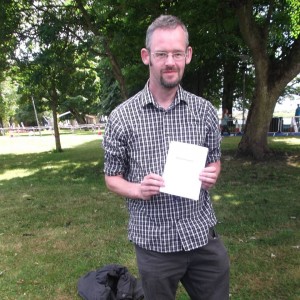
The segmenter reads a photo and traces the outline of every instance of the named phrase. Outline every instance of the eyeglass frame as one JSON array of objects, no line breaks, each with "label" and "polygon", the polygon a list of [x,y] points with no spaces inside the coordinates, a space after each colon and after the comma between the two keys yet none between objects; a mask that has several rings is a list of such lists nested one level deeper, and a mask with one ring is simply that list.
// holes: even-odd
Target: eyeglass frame
[{"label": "eyeglass frame", "polygon": [[[171,53],[171,55],[174,61],[182,61],[187,58],[188,54],[186,49],[185,53],[184,51],[169,52],[165,51],[159,51],[151,52],[150,49],[147,49],[150,55],[151,54],[154,58],[155,59],[159,61],[166,61],[168,58]],[[177,54],[183,54],[183,56],[179,58],[175,58],[177,57],[173,56]],[[166,56],[162,57],[160,57],[154,56],[158,54],[163,54]]]}]

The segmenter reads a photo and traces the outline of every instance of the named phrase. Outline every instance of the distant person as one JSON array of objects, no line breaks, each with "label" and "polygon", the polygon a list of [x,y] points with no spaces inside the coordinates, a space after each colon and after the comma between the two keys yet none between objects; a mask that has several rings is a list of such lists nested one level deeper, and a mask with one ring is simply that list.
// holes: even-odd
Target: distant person
[{"label": "distant person", "polygon": [[230,131],[228,126],[229,118],[230,117],[228,113],[228,109],[225,108],[223,111],[223,113],[221,123],[221,135],[223,135],[225,131],[226,132],[227,132],[230,137]]},{"label": "distant person", "polygon": [[[149,79],[142,90],[121,104],[111,113],[106,128],[104,138],[105,159],[104,168],[106,185],[110,190],[126,198],[129,215],[128,237],[135,245],[138,267],[146,300],[174,300],[179,282],[183,284],[191,299],[220,300],[229,299],[229,261],[227,252],[214,227],[217,222],[208,190],[216,184],[221,168],[220,134],[218,117],[216,110],[210,102],[184,90],[180,84],[186,66],[192,60],[192,49],[189,43],[187,27],[175,16],[163,15],[158,18],[148,27],[145,47],[141,51],[142,62],[149,68]],[[164,186],[163,171],[169,147],[171,141],[187,143],[207,147],[208,151],[206,166],[198,176],[203,184],[197,201],[160,192],[160,188]]]},{"label": "distant person", "polygon": [[297,128],[299,128],[300,118],[300,104],[297,104],[297,107],[295,111],[295,118],[297,126]]}]

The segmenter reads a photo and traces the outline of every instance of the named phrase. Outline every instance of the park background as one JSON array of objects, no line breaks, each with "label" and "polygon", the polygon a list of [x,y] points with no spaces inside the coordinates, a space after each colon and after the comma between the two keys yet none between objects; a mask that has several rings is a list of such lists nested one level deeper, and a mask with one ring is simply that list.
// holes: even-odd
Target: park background
[{"label": "park background", "polygon": [[56,150],[62,151],[58,124],[71,116],[80,125],[86,124],[88,116],[108,116],[114,107],[143,88],[148,77],[147,67],[142,64],[140,57],[140,49],[144,46],[146,29],[155,18],[162,14],[173,14],[181,18],[188,28],[190,36],[190,44],[193,48],[193,60],[187,67],[182,83],[184,88],[211,101],[219,109],[227,108],[230,114],[235,110],[242,112],[241,130],[243,134],[238,147],[238,152],[242,155],[249,155],[259,160],[270,154],[267,137],[276,104],[287,97],[291,99],[299,95],[300,49],[300,4],[298,0],[272,1],[247,0],[195,1],[146,0],[142,1],[109,0],[95,1],[75,0],[15,1],[1,1],[0,12],[0,127],[43,125],[44,120],[52,119]]},{"label": "park background", "polygon": [[[247,0],[198,1],[116,0],[89,1],[79,0],[1,1],[0,8],[0,232],[0,299],[78,299],[76,288],[78,278],[93,269],[116,262],[126,266],[137,276],[133,247],[126,239],[127,215],[124,200],[108,192],[103,181],[103,150],[100,142],[105,129],[105,118],[114,108],[143,87],[148,77],[147,67],[143,66],[140,59],[140,50],[144,45],[146,28],[158,15],[167,13],[179,16],[188,26],[193,54],[193,61],[187,68],[182,84],[184,88],[211,101],[219,112],[226,107],[231,113],[238,112],[243,134],[222,138],[222,174],[213,194],[214,205],[219,219],[218,230],[223,237],[231,258],[231,299],[299,299],[299,138],[290,126],[284,136],[278,130],[270,133],[270,125],[274,117],[292,118],[299,99],[300,45],[300,3],[296,0],[275,1]],[[277,115],[277,106],[289,102],[291,108],[283,115]],[[101,120],[99,127],[89,123],[91,115]],[[60,125],[70,121],[79,125],[75,128],[64,128]],[[188,299],[181,287],[178,293],[178,300]],[[51,127],[43,128],[45,120],[51,120]],[[26,128],[16,132],[12,124]]]}]

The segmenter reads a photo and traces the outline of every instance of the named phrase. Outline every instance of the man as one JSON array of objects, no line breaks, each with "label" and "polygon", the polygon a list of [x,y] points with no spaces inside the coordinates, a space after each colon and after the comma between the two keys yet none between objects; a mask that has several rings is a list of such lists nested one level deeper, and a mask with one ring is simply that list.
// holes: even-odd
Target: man
[{"label": "man", "polygon": [[229,118],[228,109],[225,108],[223,111],[223,113],[221,123],[221,135],[223,135],[225,131],[229,134],[227,135],[230,136],[230,131],[228,126]]},{"label": "man", "polygon": [[297,126],[298,130],[299,129],[300,117],[300,104],[297,104],[297,107],[295,111],[295,118]]},{"label": "man", "polygon": [[[216,111],[209,102],[182,89],[180,85],[186,64],[190,63],[192,56],[192,49],[189,45],[188,33],[184,24],[174,16],[163,15],[156,19],[148,28],[146,38],[146,48],[141,49],[141,57],[144,64],[149,66],[149,80],[143,90],[117,107],[111,114],[107,125],[103,144],[105,149],[105,179],[108,188],[118,194],[126,197],[129,214],[129,222],[128,237],[135,245],[138,266],[146,300],[167,300],[175,299],[178,283],[181,282],[192,299],[218,300],[229,299],[229,262],[227,252],[214,230],[216,220],[209,195],[208,190],[215,185],[220,171],[220,133]],[[161,193],[159,189],[165,185],[162,176],[170,141],[177,141],[208,147],[207,165],[199,175],[202,185],[198,201],[188,199]]]}]

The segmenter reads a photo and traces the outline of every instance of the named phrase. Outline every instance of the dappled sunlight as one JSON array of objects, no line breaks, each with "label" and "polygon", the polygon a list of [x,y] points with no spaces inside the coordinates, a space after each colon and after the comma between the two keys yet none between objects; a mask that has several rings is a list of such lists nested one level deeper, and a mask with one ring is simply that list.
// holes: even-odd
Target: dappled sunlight
[{"label": "dappled sunlight", "polygon": [[244,203],[242,202],[244,201],[239,201],[235,199],[233,195],[225,195],[221,196],[217,195],[213,195],[215,196],[212,196],[213,201],[217,203],[219,203],[223,201],[227,201],[225,202],[228,203],[234,206],[238,206]]},{"label": "dappled sunlight", "polygon": [[25,193],[22,195],[23,200],[24,199],[28,199],[32,197],[32,195]]},{"label": "dappled sunlight", "polygon": [[222,198],[220,195],[215,195],[213,196],[212,197],[213,201],[217,202],[223,199]]},{"label": "dappled sunlight", "polygon": [[236,195],[230,194],[231,193],[227,193],[223,195],[212,195],[212,198],[213,202],[217,203],[221,203],[222,201],[226,201],[226,203],[228,203],[234,206],[238,206],[242,204],[243,204],[243,202],[238,200],[236,200]]},{"label": "dappled sunlight", "polygon": [[217,201],[216,202],[224,200],[225,197],[227,199],[225,200],[230,199],[231,199],[235,197],[235,195],[227,193],[228,194],[220,195],[213,195],[212,197],[213,201]]},{"label": "dappled sunlight", "polygon": [[23,178],[31,176],[41,171],[42,170],[51,170],[52,175],[53,174],[57,174],[59,170],[63,169],[65,167],[65,163],[58,163],[54,165],[53,164],[44,166],[39,169],[34,169],[22,168],[24,169],[18,168],[20,169],[7,170],[0,174],[0,180],[8,180],[18,178]]},{"label": "dappled sunlight", "polygon": [[300,147],[300,138],[294,137],[289,138],[285,137],[284,138],[276,137],[271,139],[273,140],[271,141],[276,142],[278,142],[283,143],[287,145],[299,145]]},{"label": "dappled sunlight", "polygon": [[[39,282],[39,276],[56,278],[61,275],[70,274],[70,282],[74,286],[74,279],[95,266],[117,260],[137,273],[134,249],[127,239],[128,212],[123,197],[117,196],[106,188],[103,170],[104,153],[97,138],[85,142],[78,136],[79,146],[73,148],[66,143],[66,150],[61,153],[40,152],[17,155],[13,153],[0,157],[1,168],[0,173],[0,201],[2,205],[0,220],[0,240],[1,264],[7,278],[14,276],[13,270],[21,270],[20,276],[13,283],[30,278],[30,282]],[[288,264],[290,271],[284,271],[285,280],[291,287],[296,286],[295,276],[297,269],[299,237],[299,219],[296,213],[298,202],[299,162],[296,168],[291,166],[299,161],[298,145],[286,145],[280,140],[273,143],[283,154],[271,160],[260,162],[235,158],[233,145],[225,153],[222,173],[217,184],[210,192],[218,221],[218,229],[228,247],[233,267],[231,272],[234,282],[231,293],[233,298],[238,298],[241,293],[249,295],[256,289],[261,291],[261,282],[255,282],[257,277],[261,278],[271,270],[274,274],[275,281],[268,285],[268,294],[274,285],[281,286],[284,282],[281,275],[284,267]],[[251,289],[245,290],[244,278],[250,281],[249,285]],[[266,297],[254,295],[258,299],[266,299]],[[39,288],[38,284],[34,283],[34,287]]]},{"label": "dappled sunlight", "polygon": [[293,167],[300,168],[300,160],[299,162],[298,157],[290,156],[289,157],[287,160],[287,163],[288,165]]},{"label": "dappled sunlight", "polygon": [[3,174],[0,174],[0,180],[9,180],[15,178],[22,178],[30,176],[35,174],[35,173],[40,170],[19,169],[14,169],[12,170],[8,170],[3,172]]},{"label": "dappled sunlight", "polygon": [[[15,136],[17,137],[0,136],[1,147],[0,152],[2,154],[15,154],[38,153],[50,151],[55,151],[55,140],[53,136]],[[69,134],[67,135],[61,135],[60,138],[61,145],[64,150],[66,147],[70,148],[86,143],[90,141],[98,140],[99,136],[95,134],[83,135]]]},{"label": "dappled sunlight", "polygon": [[[51,170],[51,171],[55,170],[59,170],[65,168],[66,162],[63,162],[62,161],[58,162],[54,163],[56,164],[46,165],[40,168],[43,170]],[[74,165],[73,163],[72,165]]]},{"label": "dappled sunlight", "polygon": [[230,204],[234,206],[238,206],[242,204],[242,201],[235,200],[231,200],[230,203]]}]

